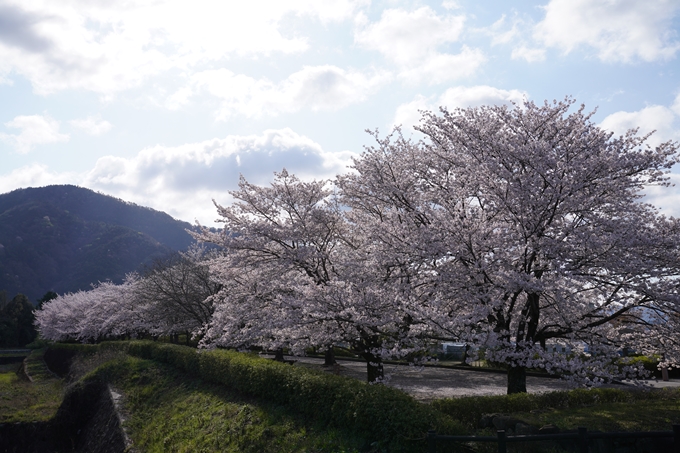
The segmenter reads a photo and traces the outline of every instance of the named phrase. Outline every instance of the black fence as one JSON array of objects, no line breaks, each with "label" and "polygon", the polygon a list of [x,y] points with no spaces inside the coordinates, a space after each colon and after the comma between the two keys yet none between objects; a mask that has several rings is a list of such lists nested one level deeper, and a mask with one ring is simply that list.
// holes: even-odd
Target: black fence
[{"label": "black fence", "polygon": [[[589,453],[590,440],[601,439],[669,439],[667,446],[662,450],[671,453],[680,453],[680,424],[672,425],[672,431],[648,432],[611,432],[607,433],[597,432],[588,432],[586,428],[580,427],[577,432],[553,434],[521,435],[507,436],[505,430],[499,430],[496,437],[488,436],[451,436],[439,435],[434,431],[429,431],[427,436],[428,446],[428,453],[437,453],[437,444],[453,442],[496,442],[498,446],[498,453],[507,453],[507,444],[512,443],[547,441],[565,441],[570,442],[578,453]],[[672,439],[672,447],[669,440]]]}]

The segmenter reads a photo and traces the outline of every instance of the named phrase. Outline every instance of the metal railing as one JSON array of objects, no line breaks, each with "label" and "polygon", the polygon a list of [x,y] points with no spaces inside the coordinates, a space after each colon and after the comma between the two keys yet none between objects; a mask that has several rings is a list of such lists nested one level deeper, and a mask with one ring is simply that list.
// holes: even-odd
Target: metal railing
[{"label": "metal railing", "polygon": [[573,440],[579,453],[588,453],[590,439],[625,439],[656,438],[673,438],[673,448],[667,451],[671,453],[680,453],[680,424],[674,424],[671,431],[649,432],[611,432],[607,433],[595,432],[588,432],[585,427],[579,427],[577,432],[552,434],[521,435],[507,436],[504,430],[497,431],[497,436],[453,436],[439,435],[434,431],[429,431],[427,436],[428,446],[428,453],[436,453],[438,443],[461,442],[496,442],[498,446],[498,453],[507,453],[507,444],[512,443],[563,440]]}]

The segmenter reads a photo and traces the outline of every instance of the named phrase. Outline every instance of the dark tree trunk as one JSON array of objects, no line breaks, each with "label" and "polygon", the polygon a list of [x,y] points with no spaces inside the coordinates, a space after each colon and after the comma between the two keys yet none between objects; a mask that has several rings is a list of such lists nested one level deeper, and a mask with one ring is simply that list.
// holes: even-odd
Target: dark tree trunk
[{"label": "dark tree trunk", "polygon": [[370,383],[382,383],[384,376],[384,372],[382,358],[369,353],[366,353],[361,356],[366,360],[367,366],[367,381]]},{"label": "dark tree trunk", "polygon": [[526,368],[519,366],[509,366],[507,374],[507,394],[522,393],[527,393],[526,382]]},{"label": "dark tree trunk", "polygon": [[367,362],[367,381],[370,383],[382,383],[384,376],[384,372],[382,360],[379,360],[375,362]]},{"label": "dark tree trunk", "polygon": [[284,362],[284,355],[283,348],[276,349],[274,359],[275,361]]},{"label": "dark tree trunk", "polygon": [[185,332],[185,345],[188,346],[190,345],[190,334],[187,330],[187,332]]},{"label": "dark tree trunk", "polygon": [[372,351],[378,350],[381,346],[381,339],[376,335],[364,332],[361,332],[365,334],[357,341],[351,344],[353,350],[367,362],[367,381],[370,383],[382,383],[384,376],[382,357],[374,355]]},{"label": "dark tree trunk", "polygon": [[324,367],[329,367],[334,365],[337,363],[335,359],[334,351],[332,346],[331,346],[325,351],[324,356]]}]

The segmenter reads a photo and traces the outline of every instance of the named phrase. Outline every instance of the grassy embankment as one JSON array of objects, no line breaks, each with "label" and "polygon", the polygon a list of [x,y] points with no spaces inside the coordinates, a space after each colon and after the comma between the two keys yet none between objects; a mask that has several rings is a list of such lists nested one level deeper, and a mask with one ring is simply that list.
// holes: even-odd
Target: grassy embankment
[{"label": "grassy embankment", "polygon": [[76,363],[75,369],[83,371],[102,363],[82,379],[102,379],[125,393],[130,417],[127,424],[133,441],[145,451],[263,451],[320,452],[379,451],[405,452],[422,450],[427,429],[432,426],[450,434],[462,433],[460,427],[448,417],[419,403],[401,391],[381,386],[371,386],[357,380],[265,360],[253,355],[226,351],[198,353],[192,348],[151,342],[118,342],[96,346],[74,345],[56,345],[64,357],[77,351],[87,365]]},{"label": "grassy embankment", "polygon": [[120,356],[101,365],[85,378],[102,377],[125,395],[125,406],[128,413],[127,428],[136,447],[146,452],[355,452],[361,445],[361,440],[349,438],[334,430],[319,426],[291,412],[284,407],[249,398],[224,386],[208,383],[199,378],[184,373],[168,365],[125,355]]},{"label": "grassy embankment", "polygon": [[[253,396],[218,383],[211,383],[166,363],[126,355],[121,351],[108,350],[77,361],[78,374],[88,373],[84,379],[103,378],[126,395],[127,425],[134,442],[142,451],[155,452],[223,451],[240,452],[288,451],[293,452],[326,452],[377,451],[379,445],[367,443],[364,436],[353,434],[351,429],[306,415],[288,405]],[[671,424],[680,422],[680,390],[646,391],[630,392],[608,389],[557,392],[541,395],[520,395],[450,399],[434,401],[430,407],[458,421],[469,434],[490,434],[489,430],[476,429],[482,413],[505,413],[537,427],[552,423],[564,431],[585,425],[590,430],[615,431],[669,430]],[[54,414],[61,398],[63,384],[46,370],[38,352],[30,358],[29,371],[35,379],[33,383],[21,381],[13,371],[18,367],[13,365],[11,370],[0,369],[0,389],[1,395],[0,422],[47,420]],[[280,370],[297,376],[294,366],[280,367],[267,361],[254,360],[253,379],[258,380],[258,373]],[[314,376],[305,371],[304,375],[313,380]],[[345,382],[332,377],[331,381]]]}]

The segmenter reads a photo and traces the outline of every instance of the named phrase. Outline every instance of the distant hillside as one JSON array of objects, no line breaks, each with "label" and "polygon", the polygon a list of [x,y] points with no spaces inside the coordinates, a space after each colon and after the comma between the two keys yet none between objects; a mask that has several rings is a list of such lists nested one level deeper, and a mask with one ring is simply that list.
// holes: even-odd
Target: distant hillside
[{"label": "distant hillside", "polygon": [[184,229],[192,227],[189,223],[176,220],[165,213],[130,203],[83,188],[67,185],[17,190],[0,195],[0,290],[6,290],[8,295],[24,292],[33,302],[49,290],[61,293],[89,288],[92,282],[108,280],[120,283],[126,274],[155,259],[177,250],[185,250],[194,240]]}]

